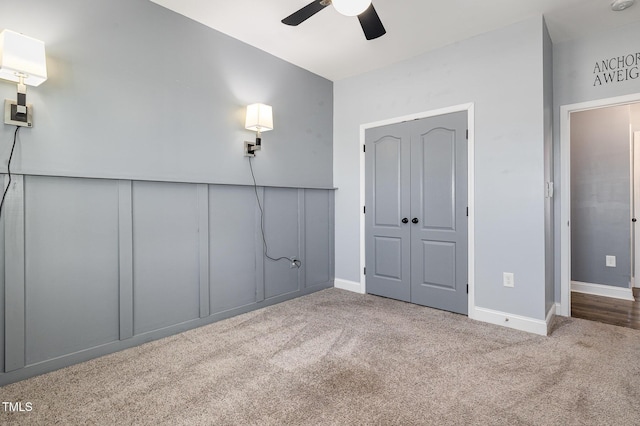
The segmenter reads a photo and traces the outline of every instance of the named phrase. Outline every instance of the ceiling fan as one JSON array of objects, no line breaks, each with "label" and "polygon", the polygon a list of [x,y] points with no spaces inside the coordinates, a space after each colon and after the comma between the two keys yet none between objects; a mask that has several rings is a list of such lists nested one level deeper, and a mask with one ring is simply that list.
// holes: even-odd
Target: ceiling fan
[{"label": "ceiling fan", "polygon": [[386,31],[374,7],[370,0],[316,0],[285,18],[281,22],[287,25],[296,26],[300,24],[322,10],[329,5],[333,5],[338,12],[346,16],[357,16],[367,40],[375,39],[384,35]]}]

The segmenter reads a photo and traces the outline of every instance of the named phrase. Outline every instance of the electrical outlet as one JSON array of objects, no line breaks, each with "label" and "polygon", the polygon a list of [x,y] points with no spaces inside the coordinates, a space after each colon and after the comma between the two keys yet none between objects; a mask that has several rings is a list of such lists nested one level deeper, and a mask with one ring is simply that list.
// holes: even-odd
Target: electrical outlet
[{"label": "electrical outlet", "polygon": [[609,267],[616,267],[616,256],[607,255],[606,258],[606,266]]},{"label": "electrical outlet", "polygon": [[300,268],[301,264],[301,261],[295,256],[291,256],[290,258],[291,262],[290,265],[290,269],[299,268]]},{"label": "electrical outlet", "polygon": [[505,272],[503,274],[503,284],[505,287],[509,287],[513,288],[515,283],[514,280],[514,275],[513,273]]}]

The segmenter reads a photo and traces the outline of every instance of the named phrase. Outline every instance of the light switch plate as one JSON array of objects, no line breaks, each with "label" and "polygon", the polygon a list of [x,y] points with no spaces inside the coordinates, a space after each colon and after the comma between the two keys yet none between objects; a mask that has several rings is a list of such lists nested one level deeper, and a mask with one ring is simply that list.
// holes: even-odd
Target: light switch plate
[{"label": "light switch plate", "polygon": [[554,183],[552,182],[546,182],[545,185],[545,197],[548,198],[553,198],[554,194]]}]

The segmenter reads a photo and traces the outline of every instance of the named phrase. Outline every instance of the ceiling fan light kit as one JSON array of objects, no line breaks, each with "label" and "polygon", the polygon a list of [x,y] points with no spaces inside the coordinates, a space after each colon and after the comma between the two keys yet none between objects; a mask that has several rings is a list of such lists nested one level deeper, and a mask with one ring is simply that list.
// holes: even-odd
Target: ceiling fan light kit
[{"label": "ceiling fan light kit", "polygon": [[611,4],[611,9],[614,11],[622,11],[630,7],[634,4],[635,0],[613,0]]},{"label": "ceiling fan light kit", "polygon": [[343,15],[350,16],[357,16],[365,36],[367,40],[373,40],[387,33],[383,25],[371,1],[372,0],[316,0],[280,21],[284,24],[292,26],[297,26],[330,5],[333,5],[336,10]]},{"label": "ceiling fan light kit", "polygon": [[341,14],[347,16],[355,16],[359,15],[365,11],[371,4],[371,0],[333,0],[331,2],[336,10]]}]

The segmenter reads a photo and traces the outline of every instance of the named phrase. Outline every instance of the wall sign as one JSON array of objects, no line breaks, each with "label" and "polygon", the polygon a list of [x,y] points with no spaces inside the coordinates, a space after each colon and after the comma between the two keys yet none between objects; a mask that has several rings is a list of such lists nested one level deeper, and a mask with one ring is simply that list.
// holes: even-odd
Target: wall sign
[{"label": "wall sign", "polygon": [[640,52],[629,54],[601,60],[596,62],[593,71],[594,77],[594,86],[600,86],[605,84],[618,83],[630,80],[634,80],[640,78]]}]

